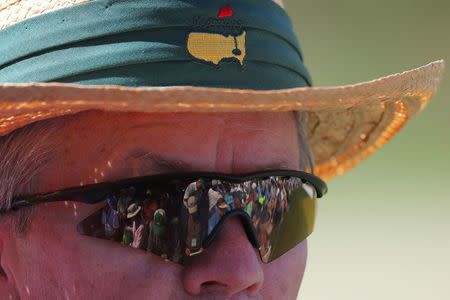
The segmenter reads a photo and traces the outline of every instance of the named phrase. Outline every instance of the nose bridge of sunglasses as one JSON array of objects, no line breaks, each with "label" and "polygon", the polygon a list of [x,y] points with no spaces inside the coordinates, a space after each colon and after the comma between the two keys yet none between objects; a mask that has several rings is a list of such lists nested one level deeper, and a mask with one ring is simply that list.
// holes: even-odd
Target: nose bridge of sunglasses
[{"label": "nose bridge of sunglasses", "polygon": [[225,214],[205,239],[202,244],[204,248],[209,247],[213,241],[220,232],[224,227],[226,223],[230,218],[234,217],[238,217],[240,220],[248,239],[254,248],[259,249],[260,245],[257,236],[256,232],[254,228],[251,220],[248,214],[244,210],[240,209],[235,209]]}]

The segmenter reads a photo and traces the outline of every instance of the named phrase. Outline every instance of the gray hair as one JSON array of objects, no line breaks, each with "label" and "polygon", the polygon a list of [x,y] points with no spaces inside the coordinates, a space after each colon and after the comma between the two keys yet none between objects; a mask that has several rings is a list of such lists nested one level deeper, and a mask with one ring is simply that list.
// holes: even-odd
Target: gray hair
[{"label": "gray hair", "polygon": [[[23,128],[16,130],[8,135],[0,138],[0,212],[5,212],[10,210],[13,196],[23,194],[27,194],[34,189],[38,176],[44,169],[54,153],[55,148],[50,137],[57,131],[58,127],[55,121],[50,124],[46,119],[45,121],[37,122]],[[10,226],[14,229],[12,233],[22,233],[27,225],[31,209],[22,209],[17,212],[11,212],[1,216],[2,222],[6,220],[11,221]],[[8,218],[10,214],[11,218]]]}]

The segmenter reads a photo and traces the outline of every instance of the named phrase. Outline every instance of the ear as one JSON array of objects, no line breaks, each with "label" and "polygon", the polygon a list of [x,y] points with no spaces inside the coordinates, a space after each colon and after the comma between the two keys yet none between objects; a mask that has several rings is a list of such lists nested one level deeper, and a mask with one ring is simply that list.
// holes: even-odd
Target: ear
[{"label": "ear", "polygon": [[12,271],[10,267],[10,260],[5,249],[5,245],[7,242],[5,236],[9,235],[4,231],[8,230],[3,225],[0,229],[0,299],[20,299],[15,280]]}]

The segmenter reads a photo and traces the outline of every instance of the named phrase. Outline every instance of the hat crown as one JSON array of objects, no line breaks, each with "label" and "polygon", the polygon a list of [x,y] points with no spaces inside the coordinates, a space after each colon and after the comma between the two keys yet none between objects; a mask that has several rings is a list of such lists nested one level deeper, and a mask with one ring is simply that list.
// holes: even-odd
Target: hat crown
[{"label": "hat crown", "polygon": [[281,7],[270,0],[242,0],[233,2],[221,0],[197,1],[183,0],[150,1],[138,0],[96,0],[81,3],[35,16],[0,30],[0,40],[7,40],[12,42],[0,44],[0,82],[18,83],[35,82],[61,82],[91,85],[156,86],[195,86],[258,89],[279,89],[311,85],[310,75],[303,63],[300,47],[289,17]]}]

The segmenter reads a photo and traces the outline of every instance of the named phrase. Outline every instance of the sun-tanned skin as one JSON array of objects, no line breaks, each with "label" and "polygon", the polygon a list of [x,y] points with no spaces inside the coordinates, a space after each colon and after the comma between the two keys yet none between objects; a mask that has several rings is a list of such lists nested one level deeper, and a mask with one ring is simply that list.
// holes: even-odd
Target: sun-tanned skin
[{"label": "sun-tanned skin", "polygon": [[[306,265],[307,245],[305,241],[278,259],[269,264],[263,264],[256,249],[252,247],[239,220],[229,219],[211,246],[195,258],[192,265],[185,267],[166,261],[152,254],[108,241],[80,235],[76,230],[77,223],[105,204],[91,205],[72,202],[39,204],[31,216],[31,223],[24,237],[10,237],[8,228],[0,229],[1,265],[5,273],[0,284],[0,298],[45,299],[186,299],[193,298],[222,299],[226,298],[237,299],[296,299]],[[187,171],[210,171],[226,173],[244,173],[276,168],[298,169],[300,156],[296,123],[293,112],[209,113],[166,113],[156,114],[89,111],[52,120],[50,124],[62,126],[52,138],[57,146],[55,154],[37,182],[37,192],[46,192],[79,185],[159,173]],[[141,160],[148,155],[178,163],[163,163],[156,159]]]}]

